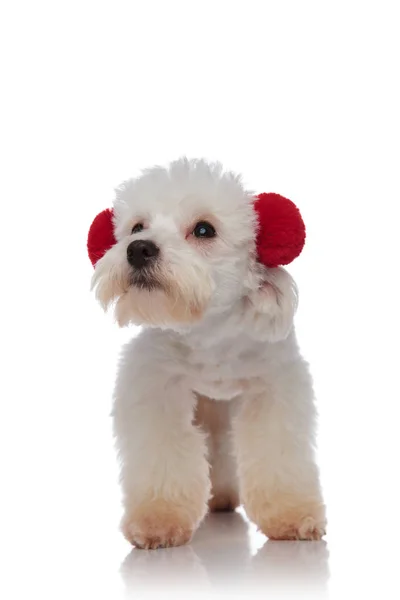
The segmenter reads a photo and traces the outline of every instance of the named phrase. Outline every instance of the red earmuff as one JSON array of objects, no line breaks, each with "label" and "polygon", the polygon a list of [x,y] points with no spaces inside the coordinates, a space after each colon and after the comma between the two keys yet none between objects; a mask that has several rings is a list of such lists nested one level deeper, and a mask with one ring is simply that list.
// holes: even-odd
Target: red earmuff
[{"label": "red earmuff", "polygon": [[[258,226],[256,244],[258,258],[261,263],[268,267],[276,267],[280,265],[286,265],[293,261],[302,251],[306,238],[305,226],[299,210],[293,202],[279,194],[271,193],[262,193],[257,196],[254,205],[258,218]],[[89,257],[93,265],[117,242],[114,235],[113,213],[112,209],[106,209],[96,216],[89,230],[87,245]]]},{"label": "red earmuff", "polygon": [[301,252],[304,246],[306,234],[304,223],[299,210],[292,201],[278,194],[272,193],[262,193],[257,196],[254,206],[258,217],[259,225],[256,242],[258,258],[261,263],[268,267],[275,267],[291,263]]},{"label": "red earmuff", "polygon": [[97,263],[97,261],[117,242],[114,235],[113,210],[108,208],[98,214],[95,218],[90,227],[88,235],[87,246],[88,254],[93,266]]}]

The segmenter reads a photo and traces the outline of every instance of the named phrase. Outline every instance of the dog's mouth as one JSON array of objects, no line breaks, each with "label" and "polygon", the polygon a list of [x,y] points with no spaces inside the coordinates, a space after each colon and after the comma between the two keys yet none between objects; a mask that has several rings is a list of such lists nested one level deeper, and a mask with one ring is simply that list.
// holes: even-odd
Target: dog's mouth
[{"label": "dog's mouth", "polygon": [[161,284],[155,275],[149,270],[145,270],[143,269],[139,271],[133,271],[131,274],[130,280],[131,285],[139,289],[150,291],[162,288]]}]

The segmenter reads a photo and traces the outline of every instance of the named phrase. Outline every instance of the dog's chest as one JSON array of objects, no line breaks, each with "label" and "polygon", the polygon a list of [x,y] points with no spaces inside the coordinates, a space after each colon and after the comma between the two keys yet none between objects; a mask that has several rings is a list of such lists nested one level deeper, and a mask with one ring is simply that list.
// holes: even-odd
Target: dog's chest
[{"label": "dog's chest", "polygon": [[260,349],[252,345],[228,343],[221,344],[213,348],[197,349],[188,355],[188,372],[193,390],[198,393],[216,399],[229,400],[249,390],[256,391],[262,384],[263,361],[260,356]]}]

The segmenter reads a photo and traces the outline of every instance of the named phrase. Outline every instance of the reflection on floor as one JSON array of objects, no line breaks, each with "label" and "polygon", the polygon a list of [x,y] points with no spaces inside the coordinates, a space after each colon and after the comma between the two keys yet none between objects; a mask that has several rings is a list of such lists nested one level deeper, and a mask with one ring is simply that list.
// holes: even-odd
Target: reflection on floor
[{"label": "reflection on floor", "polygon": [[[283,593],[285,597],[293,593],[295,597],[327,597],[327,584],[329,576],[328,559],[329,555],[326,542],[289,542],[269,541],[255,531],[240,513],[210,515],[196,534],[191,544],[183,547],[153,551],[147,551],[132,549],[121,566],[121,574],[125,586],[127,598],[141,598],[154,597],[155,592],[162,593],[164,597],[185,595],[207,597],[217,596],[244,597],[248,594],[264,596],[267,592]],[[258,550],[253,549],[262,541]]]}]

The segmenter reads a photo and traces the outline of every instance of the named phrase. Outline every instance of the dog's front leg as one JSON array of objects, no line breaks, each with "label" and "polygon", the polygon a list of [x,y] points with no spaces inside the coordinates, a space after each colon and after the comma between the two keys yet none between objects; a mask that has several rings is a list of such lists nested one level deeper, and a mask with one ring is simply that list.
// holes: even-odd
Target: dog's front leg
[{"label": "dog's front leg", "polygon": [[264,393],[245,397],[236,418],[235,433],[241,500],[250,519],[271,539],[294,539],[317,540],[325,533],[325,511],[320,488],[318,471],[314,455],[314,429],[315,413],[311,381],[304,362],[300,359],[275,371]]},{"label": "dog's front leg", "polygon": [[154,355],[146,355],[146,348],[141,349],[139,343],[131,359],[129,349],[122,364],[116,386],[114,412],[114,428],[121,465],[121,480],[124,503],[124,515],[121,527],[126,538],[137,547],[148,549],[181,545],[189,541],[207,511],[207,504],[210,494],[209,467],[206,458],[206,447],[203,433],[192,424],[195,399],[181,377],[169,374],[162,364],[154,364]]}]

